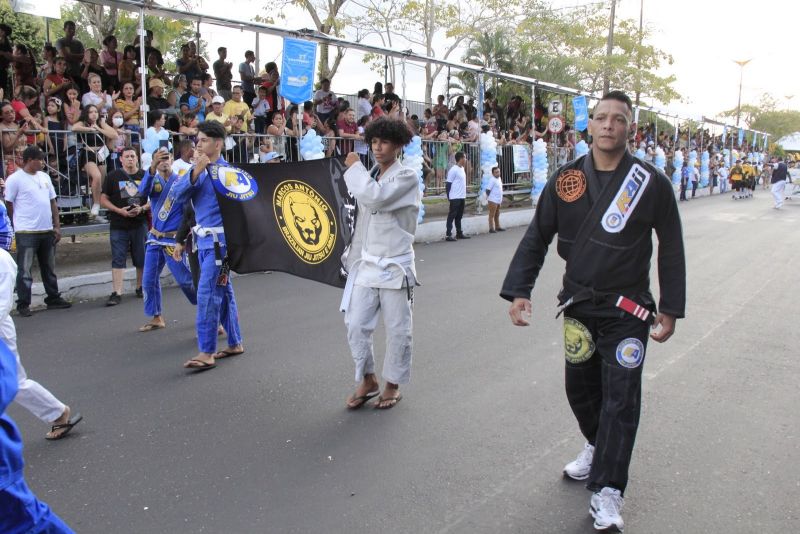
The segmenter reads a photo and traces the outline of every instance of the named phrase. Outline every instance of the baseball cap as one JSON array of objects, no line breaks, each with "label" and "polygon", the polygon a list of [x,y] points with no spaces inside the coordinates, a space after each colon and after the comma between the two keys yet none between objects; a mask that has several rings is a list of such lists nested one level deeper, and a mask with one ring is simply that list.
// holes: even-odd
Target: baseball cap
[{"label": "baseball cap", "polygon": [[222,96],[218,95],[216,96],[214,96],[212,100],[212,104],[216,104],[218,103],[223,104],[225,103],[225,99]]}]

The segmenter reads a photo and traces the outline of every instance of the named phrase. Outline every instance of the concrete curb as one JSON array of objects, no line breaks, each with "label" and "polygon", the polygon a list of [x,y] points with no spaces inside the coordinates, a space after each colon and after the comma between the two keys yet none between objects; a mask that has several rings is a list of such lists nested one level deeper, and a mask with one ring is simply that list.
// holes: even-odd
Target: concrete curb
[{"label": "concrete curb", "polygon": [[[63,297],[68,300],[75,302],[103,298],[111,294],[112,289],[111,280],[111,269],[102,272],[59,278],[59,288]],[[436,220],[419,225],[416,234],[415,243],[427,243],[445,240],[445,220]],[[501,212],[500,216],[501,224],[505,227],[528,226],[534,213],[532,208]],[[488,233],[488,214],[468,216],[462,219],[462,230],[468,234],[474,235]],[[46,295],[42,283],[33,283],[31,308],[43,308]],[[124,277],[124,295],[133,296],[135,289],[135,269],[131,267],[125,270]],[[176,285],[174,279],[166,268],[161,278],[162,287],[168,287]]]}]

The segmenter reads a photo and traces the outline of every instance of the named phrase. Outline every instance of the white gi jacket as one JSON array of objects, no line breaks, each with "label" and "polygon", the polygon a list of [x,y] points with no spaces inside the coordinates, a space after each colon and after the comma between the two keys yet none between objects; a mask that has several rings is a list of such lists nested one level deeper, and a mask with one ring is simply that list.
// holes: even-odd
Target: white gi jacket
[{"label": "white gi jacket", "polygon": [[407,277],[410,286],[417,285],[413,247],[421,197],[417,172],[397,161],[376,181],[362,163],[353,164],[343,175],[350,192],[357,201],[357,221],[349,252],[343,261],[350,276],[356,276],[352,283],[367,287],[397,289],[403,288]]}]

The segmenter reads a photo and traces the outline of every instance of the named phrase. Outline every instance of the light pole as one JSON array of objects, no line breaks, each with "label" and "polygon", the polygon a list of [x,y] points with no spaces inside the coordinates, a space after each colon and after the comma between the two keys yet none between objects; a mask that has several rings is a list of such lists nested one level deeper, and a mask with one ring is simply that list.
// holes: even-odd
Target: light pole
[{"label": "light pole", "polygon": [[740,67],[740,78],[738,100],[737,107],[737,111],[736,126],[739,126],[741,110],[741,97],[742,89],[743,69],[745,65],[749,63],[752,59],[746,60],[734,60]]},{"label": "light pole", "polygon": [[607,41],[606,62],[604,73],[603,94],[608,93],[610,88],[610,60],[612,55],[614,39],[614,32],[615,14],[616,0],[611,0],[611,7],[609,23],[609,29]]}]

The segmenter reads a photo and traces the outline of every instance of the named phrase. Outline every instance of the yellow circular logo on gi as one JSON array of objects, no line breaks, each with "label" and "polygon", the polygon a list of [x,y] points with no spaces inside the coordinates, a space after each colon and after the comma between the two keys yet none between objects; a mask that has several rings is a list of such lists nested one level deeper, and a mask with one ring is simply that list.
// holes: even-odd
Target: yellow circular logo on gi
[{"label": "yellow circular logo on gi", "polygon": [[309,264],[318,264],[327,259],[333,252],[336,240],[336,222],[331,208],[324,198],[311,186],[299,180],[286,180],[277,185],[273,197],[273,206],[277,222],[281,233],[288,245],[301,260]]},{"label": "yellow circular logo on gi", "polygon": [[569,362],[575,364],[581,363],[587,361],[593,354],[595,350],[595,346],[591,334],[585,325],[574,319],[568,317],[564,319],[565,358]]}]

